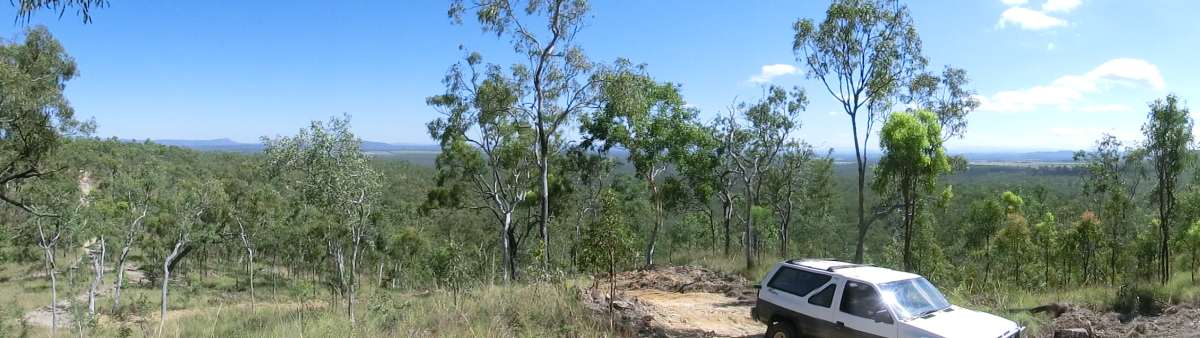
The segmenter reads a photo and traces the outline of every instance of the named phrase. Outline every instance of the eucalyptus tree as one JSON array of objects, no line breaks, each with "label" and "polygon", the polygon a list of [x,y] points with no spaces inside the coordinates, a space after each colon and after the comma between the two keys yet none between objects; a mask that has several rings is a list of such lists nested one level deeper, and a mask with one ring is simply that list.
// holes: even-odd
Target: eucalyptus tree
[{"label": "eucalyptus tree", "polygon": [[570,203],[575,206],[574,234],[572,238],[571,262],[576,262],[583,243],[583,226],[600,217],[602,206],[601,195],[605,190],[617,164],[615,159],[607,152],[594,144],[580,144],[566,151],[564,164],[561,168],[566,181],[563,185],[573,187],[571,197],[574,197]]},{"label": "eucalyptus tree", "polygon": [[[168,189],[152,178],[156,177],[154,171],[163,170],[166,165],[161,158],[152,155],[152,145],[129,145],[125,147],[112,147],[111,156],[119,158],[118,162],[108,167],[108,173],[98,172],[103,178],[95,202],[95,208],[100,216],[112,224],[115,237],[120,238],[120,250],[113,265],[115,274],[112,297],[112,312],[117,313],[120,309],[121,296],[125,280],[126,262],[135,244],[145,236],[146,230],[144,224],[152,208],[151,201]],[[110,145],[118,145],[120,141],[110,140],[103,143]]]},{"label": "eucalyptus tree", "polygon": [[866,236],[870,223],[865,214],[865,196],[868,162],[866,149],[875,123],[881,120],[907,83],[922,70],[927,62],[921,53],[921,42],[907,7],[895,1],[881,0],[835,0],[827,10],[825,19],[819,23],[809,19],[799,19],[793,26],[794,32],[793,50],[798,60],[808,67],[808,77],[819,79],[850,120],[852,136],[854,142],[857,177],[857,191],[858,237],[854,261],[862,263]]},{"label": "eucalyptus tree", "polygon": [[58,285],[57,275],[59,268],[56,252],[64,247],[74,248],[74,244],[79,244],[78,232],[87,227],[85,215],[81,211],[86,202],[75,178],[68,175],[38,176],[39,183],[28,188],[31,202],[27,207],[31,211],[24,220],[36,233],[36,244],[43,252],[43,266],[50,282],[51,296],[50,308],[52,313],[51,324],[51,336],[57,331],[59,302],[57,297]]},{"label": "eucalyptus tree", "polygon": [[[685,203],[689,209],[705,213],[709,225],[710,249],[715,250],[719,247],[716,242],[718,237],[713,207],[714,198],[721,192],[722,157],[719,153],[720,145],[720,140],[711,126],[701,124],[697,124],[692,128],[687,129],[693,133],[688,149],[677,165],[676,170],[685,185],[686,199]],[[728,227],[724,233],[728,236]]]},{"label": "eucalyptus tree", "polygon": [[1135,148],[1125,148],[1120,140],[1110,134],[1105,134],[1096,142],[1094,150],[1089,152],[1081,151],[1076,152],[1073,157],[1076,162],[1082,162],[1085,170],[1082,180],[1083,194],[1106,221],[1107,238],[1104,242],[1109,246],[1109,284],[1115,284],[1118,271],[1118,262],[1120,257],[1124,257],[1123,249],[1129,241],[1133,240],[1134,217],[1137,210],[1135,202],[1141,180],[1145,175],[1144,158],[1145,150]]},{"label": "eucalyptus tree", "polygon": [[916,75],[909,84],[909,95],[906,99],[913,102],[921,109],[931,111],[937,116],[937,120],[941,127],[943,141],[964,136],[967,125],[967,115],[979,107],[981,103],[977,97],[976,92],[968,88],[969,79],[964,69],[946,66],[940,75],[930,72],[926,72]]},{"label": "eucalyptus tree", "polygon": [[729,153],[735,150],[741,144],[735,144],[731,134],[735,131],[721,118],[717,118],[709,129],[711,137],[718,140],[714,153],[715,157],[714,169],[716,193],[721,208],[723,231],[723,255],[729,257],[731,249],[731,230],[735,207],[738,197],[734,189],[735,179],[734,165]]},{"label": "eucalyptus tree", "polygon": [[999,249],[1009,257],[1009,264],[1013,269],[1010,275],[1014,278],[1016,285],[1021,286],[1022,263],[1027,259],[1028,249],[1032,244],[1031,232],[1023,211],[1024,199],[1010,191],[1005,191],[1001,197],[1005,205],[1005,224],[996,235]]},{"label": "eucalyptus tree", "polygon": [[744,250],[747,268],[755,266],[754,209],[758,204],[764,180],[763,176],[771,167],[792,135],[793,130],[798,129],[797,115],[805,108],[807,101],[804,91],[798,88],[789,93],[779,86],[771,86],[767,91],[766,97],[754,104],[743,103],[729,109],[729,115],[722,121],[725,134],[725,143],[729,150],[724,154],[730,158],[732,172],[736,174],[743,186],[745,213]]},{"label": "eucalyptus tree", "polygon": [[473,52],[466,60],[465,71],[460,63],[452,67],[445,79],[446,93],[430,97],[426,101],[443,115],[428,124],[430,136],[438,140],[442,150],[437,159],[437,187],[429,192],[425,208],[468,206],[472,209],[487,210],[497,223],[506,281],[516,280],[518,273],[518,241],[515,224],[516,212],[525,205],[529,190],[533,184],[538,155],[530,150],[537,142],[537,134],[523,118],[519,100],[524,90],[518,79],[507,77],[498,65],[488,65],[481,72],[482,58]]},{"label": "eucalyptus tree", "polygon": [[253,163],[243,161],[230,176],[222,180],[222,187],[229,203],[224,203],[221,213],[229,234],[236,237],[246,255],[247,282],[249,289],[252,309],[256,305],[255,292],[255,259],[258,253],[258,240],[262,233],[269,233],[274,222],[285,217],[280,209],[283,198],[278,191],[260,183],[267,181],[259,167]]},{"label": "eucalyptus tree", "polygon": [[377,224],[371,220],[381,191],[381,177],[370,165],[368,156],[361,150],[362,141],[351,132],[349,117],[340,118],[331,118],[327,123],[313,121],[308,128],[302,129],[295,135],[270,139],[264,138],[266,162],[265,168],[271,177],[277,178],[288,187],[298,192],[305,207],[310,207],[331,216],[331,221],[325,223],[321,234],[326,246],[326,252],[338,276],[337,284],[345,299],[347,315],[353,327],[356,322],[354,311],[358,268],[368,237]]},{"label": "eucalyptus tree", "polygon": [[1040,221],[1033,226],[1031,235],[1034,247],[1040,250],[1038,254],[1042,264],[1043,272],[1043,282],[1049,284],[1051,279],[1050,272],[1054,262],[1054,249],[1060,245],[1060,235],[1058,231],[1058,224],[1053,213],[1046,212]]},{"label": "eucalyptus tree", "polygon": [[780,257],[788,257],[788,248],[790,229],[795,218],[796,206],[809,197],[805,195],[807,185],[814,182],[806,182],[809,177],[806,172],[814,156],[811,146],[797,141],[785,142],[778,160],[771,169],[766,172],[764,197],[770,202],[772,210],[779,224],[777,230],[780,243],[778,248]]},{"label": "eucalyptus tree", "polygon": [[[573,116],[577,116],[589,106],[593,100],[592,65],[575,41],[577,33],[584,28],[588,10],[588,2],[580,0],[453,0],[448,13],[453,22],[461,24],[463,12],[472,10],[483,30],[501,36],[509,36],[515,52],[527,62],[512,66],[515,84],[521,89],[516,97],[519,114],[535,133],[534,147],[539,177],[539,206],[538,223],[543,243],[543,260],[548,267],[550,259],[550,244],[548,226],[551,218],[549,177],[551,160],[558,151],[555,140]],[[540,26],[536,21],[544,21]]]},{"label": "eucalyptus tree", "polygon": [[23,42],[0,43],[0,103],[0,131],[4,136],[0,141],[0,199],[7,204],[28,212],[35,212],[17,195],[23,182],[54,173],[65,168],[47,166],[51,156],[60,146],[66,137],[76,134],[86,134],[94,129],[94,123],[75,120],[73,109],[64,95],[65,83],[77,75],[76,63],[44,26],[37,26],[26,31]]},{"label": "eucalyptus tree", "polygon": [[951,170],[950,163],[942,141],[941,125],[935,115],[928,111],[894,113],[888,117],[880,133],[880,147],[884,152],[875,168],[874,180],[872,184],[873,189],[881,195],[896,194],[899,200],[902,213],[902,229],[904,239],[903,260],[904,270],[913,270],[912,245],[914,223],[922,203],[922,195],[933,192],[939,176]]},{"label": "eucalyptus tree", "polygon": [[77,15],[81,17],[84,23],[90,23],[92,19],[92,12],[94,9],[107,7],[109,5],[108,0],[20,0],[9,2],[18,7],[17,18],[18,22],[22,20],[26,21],[30,20],[35,13],[41,10],[48,10],[57,13],[60,18],[70,9],[74,9]]},{"label": "eucalyptus tree", "polygon": [[1077,251],[1073,257],[1083,258],[1080,267],[1082,283],[1086,284],[1091,282],[1094,275],[1092,267],[1093,259],[1096,249],[1096,240],[1099,234],[1099,229],[1101,221],[1095,213],[1088,209],[1080,215],[1079,221],[1074,224],[1071,235],[1072,245]]},{"label": "eucalyptus tree", "polygon": [[620,204],[617,194],[609,188],[600,194],[601,208],[601,215],[599,219],[588,223],[582,235],[582,244],[577,263],[583,271],[607,272],[609,279],[608,311],[610,311],[610,327],[615,316],[614,301],[617,287],[615,282],[617,267],[623,262],[629,261],[634,255],[634,246],[632,242],[632,232]]},{"label": "eucalyptus tree", "polygon": [[647,266],[652,265],[658,234],[664,223],[664,206],[662,192],[662,174],[672,168],[677,168],[703,131],[696,121],[697,110],[687,108],[677,85],[670,83],[659,83],[649,76],[642,65],[634,66],[627,60],[619,60],[614,67],[600,71],[597,75],[600,88],[597,101],[600,108],[589,118],[584,118],[580,128],[588,135],[585,144],[598,142],[603,153],[614,147],[620,147],[627,151],[629,161],[633,164],[635,172],[647,184],[655,211],[655,221],[647,240],[644,258]]},{"label": "eucalyptus tree", "polygon": [[961,243],[967,251],[973,249],[972,255],[976,256],[980,254],[984,255],[983,279],[984,283],[989,282],[993,263],[993,241],[994,235],[1003,224],[1006,216],[1006,209],[999,199],[990,196],[973,201],[969,207],[965,218],[969,226],[966,230],[966,240]]},{"label": "eucalyptus tree", "polygon": [[1190,269],[1190,276],[1191,282],[1195,283],[1195,275],[1197,268],[1197,261],[1200,260],[1200,222],[1193,222],[1186,230],[1183,234],[1182,242],[1190,249]]},{"label": "eucalyptus tree", "polygon": [[1170,247],[1171,226],[1175,218],[1176,191],[1180,176],[1192,156],[1188,149],[1193,139],[1193,124],[1189,110],[1180,103],[1176,95],[1169,95],[1164,99],[1156,100],[1149,105],[1148,121],[1141,128],[1146,139],[1144,144],[1155,175],[1155,187],[1151,195],[1152,202],[1158,206],[1158,218],[1160,234],[1159,253],[1159,270],[1161,283],[1166,284],[1170,277]]},{"label": "eucalyptus tree", "polygon": [[161,265],[161,294],[159,327],[157,332],[161,334],[167,318],[166,314],[169,301],[169,288],[172,270],[198,246],[212,240],[216,230],[210,218],[215,207],[223,202],[225,198],[218,182],[212,179],[201,176],[195,177],[185,173],[181,167],[162,178],[157,182],[174,188],[159,195],[154,202],[156,211],[152,224],[148,224],[152,233],[157,240],[159,249],[165,250]]}]

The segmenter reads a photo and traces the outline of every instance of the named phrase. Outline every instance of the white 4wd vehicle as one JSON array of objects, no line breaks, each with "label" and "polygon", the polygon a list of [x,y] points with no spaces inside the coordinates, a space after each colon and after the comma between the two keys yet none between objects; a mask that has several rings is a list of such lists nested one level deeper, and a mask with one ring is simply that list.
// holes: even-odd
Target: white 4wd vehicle
[{"label": "white 4wd vehicle", "polygon": [[1024,329],[1014,322],[997,316],[951,305],[931,283],[919,275],[871,266],[824,260],[791,260],[776,264],[763,280],[752,313],[752,317],[769,325],[766,338],[790,338],[803,336],[824,337],[886,337],[890,338],[951,337],[1018,338]]}]

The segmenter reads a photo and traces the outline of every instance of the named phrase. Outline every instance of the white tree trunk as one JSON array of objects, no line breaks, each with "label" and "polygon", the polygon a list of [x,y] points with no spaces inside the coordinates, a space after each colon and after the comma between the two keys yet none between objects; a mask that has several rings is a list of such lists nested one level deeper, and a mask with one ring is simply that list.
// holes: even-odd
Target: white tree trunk
[{"label": "white tree trunk", "polygon": [[99,285],[102,281],[104,265],[104,257],[106,253],[106,245],[104,237],[100,237],[99,244],[99,253],[96,253],[95,250],[89,250],[89,254],[92,261],[93,275],[92,281],[89,287],[88,294],[88,313],[93,316],[96,312],[95,310],[96,296]]},{"label": "white tree trunk", "polygon": [[115,266],[116,274],[116,280],[114,281],[113,304],[112,312],[115,314],[120,309],[120,302],[121,292],[123,284],[125,272],[125,262],[135,238],[135,234],[140,223],[146,216],[147,212],[143,208],[141,215],[131,222],[126,234],[126,240],[120,254]]},{"label": "white tree trunk", "polygon": [[51,296],[50,310],[52,319],[51,332],[52,337],[56,336],[58,320],[57,293],[57,278],[55,269],[53,248],[49,246],[43,246],[45,258],[45,267],[50,280]]},{"label": "white tree trunk", "polygon": [[44,229],[40,221],[37,222],[39,238],[39,245],[44,251],[44,264],[47,274],[50,278],[51,294],[51,302],[50,307],[51,317],[51,337],[56,335],[58,319],[57,302],[57,282],[55,257],[53,250],[59,238],[60,233],[56,233],[51,239],[47,239]]},{"label": "white tree trunk", "polygon": [[256,305],[254,286],[254,261],[255,251],[248,237],[248,235],[243,223],[239,221],[240,237],[248,258],[248,263],[247,267],[249,275],[249,284],[251,307],[255,311]]},{"label": "white tree trunk", "polygon": [[186,236],[182,236],[176,243],[170,254],[164,259],[163,268],[163,272],[161,288],[161,300],[160,321],[157,333],[161,335],[167,317],[169,284],[170,278],[170,267],[173,261],[177,259],[182,249],[186,244]]}]

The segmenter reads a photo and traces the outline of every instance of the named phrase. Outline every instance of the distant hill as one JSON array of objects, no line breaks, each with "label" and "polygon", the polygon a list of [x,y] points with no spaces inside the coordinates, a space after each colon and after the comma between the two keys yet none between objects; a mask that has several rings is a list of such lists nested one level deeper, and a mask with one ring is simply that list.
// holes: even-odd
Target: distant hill
[{"label": "distant hill", "polygon": [[[995,151],[959,152],[951,152],[951,155],[959,155],[964,156],[970,163],[1023,163],[1027,162],[1046,163],[1066,163],[1073,162],[1073,157],[1074,151],[1065,150],[1045,151],[1015,151],[997,150]],[[854,162],[854,153],[834,152],[832,156],[836,162]],[[872,162],[878,159],[880,155],[879,151],[873,150],[868,152],[868,157]]]},{"label": "distant hill", "polygon": [[1073,162],[1074,151],[1062,150],[1058,151],[1015,152],[987,152],[965,153],[961,154],[971,162],[1053,162],[1060,163]]},{"label": "distant hill", "polygon": [[[218,138],[220,139],[196,140],[166,139],[156,140],[152,140],[152,142],[165,145],[175,146],[203,151],[261,152],[264,146],[260,143],[242,143],[226,138]],[[363,151],[371,153],[393,153],[416,152],[435,152],[439,150],[439,146],[430,144],[393,144],[381,142],[369,141],[363,141],[362,146]]]},{"label": "distant hill", "polygon": [[[1066,163],[1073,162],[1073,151],[1064,150],[1052,151],[998,151],[961,152],[952,154],[965,156],[969,162],[982,164],[995,163]],[[205,151],[257,152],[263,150],[263,145],[259,143],[242,143],[226,138],[195,140],[169,139],[152,140],[156,143]],[[396,144],[373,141],[363,141],[362,146],[363,151],[379,155],[435,154],[441,150],[437,144]],[[839,162],[854,162],[854,153],[841,152],[833,152],[832,157]],[[615,157],[624,158],[627,154],[623,149],[613,149],[609,152]],[[867,156],[873,161],[877,160],[881,154],[877,151],[872,149]]]}]

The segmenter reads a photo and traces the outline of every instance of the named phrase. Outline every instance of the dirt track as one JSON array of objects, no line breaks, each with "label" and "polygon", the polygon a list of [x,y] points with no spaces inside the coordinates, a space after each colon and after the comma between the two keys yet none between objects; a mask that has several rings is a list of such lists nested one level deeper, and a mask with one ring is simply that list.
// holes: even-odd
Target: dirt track
[{"label": "dirt track", "polygon": [[[741,277],[721,274],[697,267],[663,267],[650,270],[624,272],[616,275],[617,295],[614,301],[620,326],[628,335],[644,337],[756,337],[765,332],[766,327],[750,318],[750,309],[753,304],[754,292],[750,282]],[[608,295],[607,278],[600,276],[596,287],[583,290],[582,295],[586,305],[599,313],[606,313]]]},{"label": "dirt track", "polygon": [[[757,337],[765,332],[765,326],[751,319],[749,315],[756,290],[751,287],[751,282],[741,277],[721,274],[700,267],[661,267],[649,270],[618,273],[616,278],[617,292],[614,302],[617,316],[616,322],[625,335],[641,337]],[[1033,337],[1054,337],[1055,331],[1062,329],[1078,329],[1091,333],[1093,337],[1200,337],[1200,304],[1169,307],[1159,316],[1135,318],[1121,322],[1119,314],[1074,307],[1039,330]],[[603,316],[607,315],[608,297],[607,276],[598,276],[594,287],[582,290],[581,295],[586,305]]]},{"label": "dirt track", "polygon": [[1056,319],[1039,333],[1037,337],[1053,337],[1056,329],[1080,329],[1091,332],[1096,337],[1200,337],[1200,308],[1196,305],[1169,307],[1162,315],[1147,317],[1137,317],[1122,323],[1119,314],[1110,312],[1105,313],[1083,308],[1075,308]]}]

